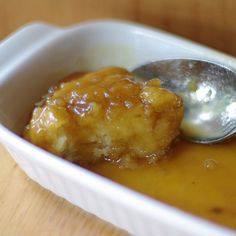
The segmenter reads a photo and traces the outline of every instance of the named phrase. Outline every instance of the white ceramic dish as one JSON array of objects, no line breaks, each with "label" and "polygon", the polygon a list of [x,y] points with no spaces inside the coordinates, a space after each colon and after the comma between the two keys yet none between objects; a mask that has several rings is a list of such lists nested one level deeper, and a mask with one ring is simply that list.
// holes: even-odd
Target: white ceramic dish
[{"label": "white ceramic dish", "polygon": [[132,23],[115,21],[100,21],[87,23],[64,29],[45,24],[35,23],[24,27],[0,44],[0,140],[7,148],[21,168],[34,180],[47,189],[88,211],[135,235],[172,235],[176,236],[199,235],[203,236],[212,235],[217,236],[236,235],[234,231],[219,226],[176,209],[138,193],[59,158],[23,140],[19,135],[35,102],[39,100],[40,96],[46,92],[48,87],[64,76],[79,70],[93,70],[104,66],[115,65],[125,67],[129,69],[148,61],[164,58],[187,57],[211,60],[236,69],[236,59],[223,54],[163,32]]}]

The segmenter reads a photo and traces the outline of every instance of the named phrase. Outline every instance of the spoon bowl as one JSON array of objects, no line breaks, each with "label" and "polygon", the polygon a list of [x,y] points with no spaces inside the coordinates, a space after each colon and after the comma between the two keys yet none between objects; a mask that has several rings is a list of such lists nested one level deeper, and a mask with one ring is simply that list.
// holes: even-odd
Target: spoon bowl
[{"label": "spoon bowl", "polygon": [[236,74],[228,68],[211,62],[198,60],[186,59],[169,59],[149,63],[136,68],[133,72],[135,76],[138,80],[146,81],[155,78],[159,78],[161,82],[161,87],[165,88],[177,94],[182,97],[184,104],[184,117],[181,126],[181,132],[184,138],[190,141],[198,143],[213,143],[222,141],[232,136],[236,131]]}]

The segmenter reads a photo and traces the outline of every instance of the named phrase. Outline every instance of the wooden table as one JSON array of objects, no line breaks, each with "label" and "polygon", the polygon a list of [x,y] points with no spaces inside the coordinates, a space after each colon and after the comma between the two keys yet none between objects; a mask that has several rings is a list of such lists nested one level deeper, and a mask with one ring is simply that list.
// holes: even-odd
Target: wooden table
[{"label": "wooden table", "polygon": [[236,4],[236,0],[65,0],[0,0],[0,39],[4,37],[23,24],[34,21],[43,21],[64,26],[87,20],[105,18],[116,18],[134,21],[158,27],[212,47],[236,56],[236,13],[235,15]]},{"label": "wooden table", "polygon": [[52,193],[44,189],[27,177],[25,173],[20,169],[2,145],[0,145],[0,235],[3,236],[29,236],[48,235],[52,236],[64,235],[69,236],[76,235],[85,236],[106,235],[123,236],[128,235],[126,232],[122,231],[90,214],[87,213],[81,209],[56,196]]},{"label": "wooden table", "polygon": [[[102,18],[116,18],[134,21],[161,28],[226,52],[236,56],[236,16],[235,12],[236,6],[236,1],[231,0],[156,0],[54,0],[0,0],[0,40],[24,24],[34,21],[44,21],[63,26],[70,25],[81,21]],[[39,186],[28,178],[19,168],[14,162],[4,148],[0,145],[0,235],[25,235],[64,235],[68,236],[73,235],[126,235],[126,233],[121,231],[76,207]]]}]

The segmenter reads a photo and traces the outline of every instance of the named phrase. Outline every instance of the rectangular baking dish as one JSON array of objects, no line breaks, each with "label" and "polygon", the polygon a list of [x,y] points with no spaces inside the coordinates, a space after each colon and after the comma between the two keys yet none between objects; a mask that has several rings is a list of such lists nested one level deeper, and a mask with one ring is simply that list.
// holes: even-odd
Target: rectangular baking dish
[{"label": "rectangular baking dish", "polygon": [[21,132],[34,105],[52,84],[69,74],[76,71],[89,71],[112,65],[125,67],[131,70],[137,66],[150,61],[167,58],[192,58],[208,60],[222,64],[236,71],[236,59],[216,51],[155,29],[129,22],[113,21],[94,21],[66,28],[62,28],[42,23],[33,23],[23,27],[0,44],[0,140],[9,151],[14,159],[27,175],[42,186],[89,212],[135,235],[172,235],[177,236],[204,235],[221,236],[236,235],[234,231],[212,223],[189,214],[143,195],[55,156],[29,143],[20,137]]}]

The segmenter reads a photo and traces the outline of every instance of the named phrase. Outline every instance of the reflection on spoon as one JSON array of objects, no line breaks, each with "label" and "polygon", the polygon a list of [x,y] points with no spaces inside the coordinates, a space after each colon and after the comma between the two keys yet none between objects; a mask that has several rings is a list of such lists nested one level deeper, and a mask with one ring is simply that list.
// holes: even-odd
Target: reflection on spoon
[{"label": "reflection on spoon", "polygon": [[184,110],[185,108],[184,118],[181,127],[182,135],[187,139],[193,142],[202,143],[212,143],[222,141],[232,136],[236,131],[236,74],[231,70],[223,66],[206,61],[186,59],[171,59],[167,60],[157,61],[136,68],[133,72],[138,79],[144,81],[154,78],[159,78],[161,81],[161,86],[174,92],[181,96],[184,102]]}]

